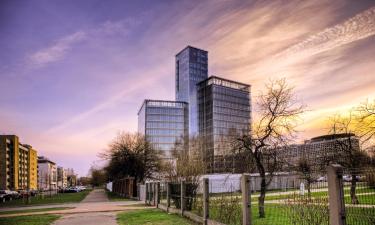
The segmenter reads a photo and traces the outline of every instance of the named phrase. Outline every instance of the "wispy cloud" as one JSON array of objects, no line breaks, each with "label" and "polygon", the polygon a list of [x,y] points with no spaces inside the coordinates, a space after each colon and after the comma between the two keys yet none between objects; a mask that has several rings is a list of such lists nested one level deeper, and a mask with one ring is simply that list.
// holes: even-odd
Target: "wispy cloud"
[{"label": "wispy cloud", "polygon": [[61,60],[65,55],[72,47],[73,45],[78,43],[82,41],[87,38],[87,34],[83,31],[79,31],[62,38],[58,40],[52,45],[46,48],[37,51],[29,56],[28,57],[28,64],[33,68],[37,68],[45,66],[47,64]]},{"label": "wispy cloud", "polygon": [[124,37],[130,33],[132,27],[139,24],[140,22],[139,20],[131,19],[123,19],[125,20],[111,21],[107,21],[101,24],[96,27],[91,29],[78,31],[71,34],[65,36],[57,40],[50,46],[39,50],[27,56],[27,63],[29,67],[34,68],[39,68],[47,65],[54,62],[62,60],[69,52],[73,47],[85,41],[102,36],[118,35],[120,37]]}]

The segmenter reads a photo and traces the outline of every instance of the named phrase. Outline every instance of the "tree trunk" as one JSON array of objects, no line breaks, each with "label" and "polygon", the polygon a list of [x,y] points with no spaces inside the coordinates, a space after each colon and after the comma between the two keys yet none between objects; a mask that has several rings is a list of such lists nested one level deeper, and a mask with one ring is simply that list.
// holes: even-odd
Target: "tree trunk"
[{"label": "tree trunk", "polygon": [[307,183],[308,197],[309,200],[311,200],[311,180],[308,180]]},{"label": "tree trunk", "polygon": [[261,174],[260,172],[261,180],[261,185],[260,196],[258,200],[259,210],[259,217],[261,218],[265,218],[265,206],[264,206],[266,191],[266,177],[264,172],[262,172]]},{"label": "tree trunk", "polygon": [[351,179],[352,177],[351,182],[351,186],[350,190],[351,202],[353,204],[359,204],[358,197],[357,199],[356,192],[356,183],[357,183],[356,179],[356,175],[352,174]]}]

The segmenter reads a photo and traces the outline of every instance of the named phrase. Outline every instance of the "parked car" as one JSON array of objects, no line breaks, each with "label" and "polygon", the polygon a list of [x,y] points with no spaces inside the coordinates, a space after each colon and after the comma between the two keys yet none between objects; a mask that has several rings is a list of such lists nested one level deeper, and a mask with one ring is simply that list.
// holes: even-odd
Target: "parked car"
[{"label": "parked car", "polygon": [[318,178],[315,180],[318,182],[326,182],[327,181],[327,177],[326,176],[322,176]]},{"label": "parked car", "polygon": [[5,190],[0,190],[0,202],[4,202],[10,199],[8,198],[10,197],[8,192]]},{"label": "parked car", "polygon": [[[343,181],[346,182],[351,182],[352,180],[352,176],[350,175],[344,175],[343,177]],[[360,176],[355,176],[356,181],[360,181],[361,177],[360,179]]]},{"label": "parked car", "polygon": [[19,199],[21,196],[19,192],[15,191],[8,191],[12,198],[13,199]]}]

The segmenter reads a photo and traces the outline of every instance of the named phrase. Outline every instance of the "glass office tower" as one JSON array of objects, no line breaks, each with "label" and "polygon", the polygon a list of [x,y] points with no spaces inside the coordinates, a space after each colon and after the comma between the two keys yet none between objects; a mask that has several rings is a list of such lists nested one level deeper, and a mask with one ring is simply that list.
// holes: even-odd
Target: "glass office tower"
[{"label": "glass office tower", "polygon": [[138,113],[138,132],[144,135],[154,148],[153,149],[161,151],[166,159],[171,159],[171,151],[177,141],[184,141],[184,139],[188,134],[188,104],[184,102],[157,100],[145,100]]},{"label": "glass office tower", "polygon": [[206,141],[205,145],[206,159],[209,165],[209,172],[233,172],[240,171],[240,166],[237,161],[233,156],[237,154],[234,150],[233,144],[236,137],[245,134],[249,134],[251,121],[250,86],[245,84],[217,77],[211,75],[211,77],[197,84],[198,90],[199,134],[203,136]]},{"label": "glass office tower", "polygon": [[189,46],[188,46],[176,55],[176,72],[175,76],[176,82],[176,101],[181,101],[189,103],[189,135],[198,135],[198,120],[197,97],[197,83],[204,80],[208,78],[208,52],[206,51]]}]

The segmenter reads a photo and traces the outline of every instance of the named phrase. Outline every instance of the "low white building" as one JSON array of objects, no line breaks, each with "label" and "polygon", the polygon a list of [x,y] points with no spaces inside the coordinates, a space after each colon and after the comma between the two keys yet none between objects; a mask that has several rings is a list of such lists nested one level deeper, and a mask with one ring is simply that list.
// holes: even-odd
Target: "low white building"
[{"label": "low white building", "polygon": [[57,188],[57,168],[56,163],[42,156],[38,158],[38,189],[43,190],[56,190]]}]

